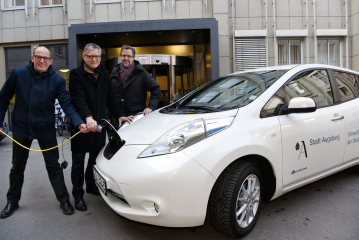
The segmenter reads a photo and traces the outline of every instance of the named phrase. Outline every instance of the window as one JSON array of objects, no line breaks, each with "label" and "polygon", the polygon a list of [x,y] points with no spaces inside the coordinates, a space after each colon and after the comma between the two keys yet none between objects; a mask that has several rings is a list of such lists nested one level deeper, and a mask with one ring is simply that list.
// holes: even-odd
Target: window
[{"label": "window", "polygon": [[331,85],[326,70],[311,70],[300,74],[288,83],[285,87],[286,96],[287,104],[292,98],[299,97],[309,97],[313,99],[316,103],[317,107],[322,107],[333,104],[333,97]]},{"label": "window", "polygon": [[339,93],[341,97],[341,101],[346,101],[356,97],[359,95],[356,78],[351,74],[341,72],[333,71],[333,72],[335,76],[336,83],[338,84]]},{"label": "window", "polygon": [[63,0],[39,0],[40,6],[48,6],[61,5],[63,4],[62,1]]},{"label": "window", "polygon": [[318,39],[318,63],[323,64],[333,65],[336,66],[340,66],[340,40],[338,39]]},{"label": "window", "polygon": [[25,0],[3,0],[3,9],[9,9],[20,8],[24,8],[25,4]]},{"label": "window", "polygon": [[277,116],[281,107],[285,104],[285,99],[283,87],[281,87],[272,97],[263,108],[260,114],[260,117],[263,118],[275,116]]},{"label": "window", "polygon": [[290,39],[292,40],[288,40],[282,39],[284,40],[278,40],[278,65],[280,65],[301,64],[301,42],[300,40]]},{"label": "window", "polygon": [[95,0],[96,3],[109,2],[120,2],[120,0]]},{"label": "window", "polygon": [[[28,47],[21,47],[5,48],[5,60],[6,72],[6,76],[7,78],[15,67],[25,66],[29,61],[31,58],[32,53],[31,52],[31,48],[30,46]],[[15,95],[10,102],[10,104],[8,110],[8,122],[9,130],[12,130],[12,118],[15,105]]]},{"label": "window", "polygon": [[47,45],[44,47],[47,47],[51,53],[51,56],[53,60],[52,66],[53,66],[57,74],[61,76],[65,79],[67,83],[66,90],[69,91],[69,85],[68,87],[69,81],[69,72],[68,53],[68,45]]},{"label": "window", "polygon": [[285,71],[279,71],[271,70],[269,71],[249,72],[225,77],[211,82],[201,88],[199,88],[192,94],[186,98],[180,103],[179,107],[210,107],[219,110],[225,110],[237,108],[245,106],[252,102],[274,83],[277,80],[282,76]]}]

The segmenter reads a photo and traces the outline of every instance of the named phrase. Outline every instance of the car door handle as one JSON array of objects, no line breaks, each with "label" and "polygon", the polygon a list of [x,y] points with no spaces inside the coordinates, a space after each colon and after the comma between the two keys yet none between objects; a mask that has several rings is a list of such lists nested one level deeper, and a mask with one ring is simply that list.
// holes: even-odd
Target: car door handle
[{"label": "car door handle", "polygon": [[336,116],[331,119],[331,121],[335,121],[339,120],[344,119],[344,115],[340,115],[342,116]]}]

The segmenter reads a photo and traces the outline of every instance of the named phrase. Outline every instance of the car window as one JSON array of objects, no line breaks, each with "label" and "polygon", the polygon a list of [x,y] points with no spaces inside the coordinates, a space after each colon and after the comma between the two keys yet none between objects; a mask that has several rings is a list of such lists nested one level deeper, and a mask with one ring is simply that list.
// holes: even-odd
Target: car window
[{"label": "car window", "polygon": [[285,86],[286,98],[288,104],[292,98],[299,97],[308,97],[313,99],[316,103],[317,107],[322,107],[327,106],[333,104],[333,95],[331,86],[329,78],[327,72],[324,70],[309,70],[298,75]]},{"label": "car window", "polygon": [[281,87],[272,97],[263,108],[261,111],[260,116],[262,118],[277,116],[281,107],[284,105],[285,101],[285,97],[283,87]]},{"label": "car window", "polygon": [[229,76],[215,80],[197,89],[177,104],[171,105],[170,107],[163,110],[161,112],[169,113],[179,109],[188,109],[202,111],[220,111],[242,107],[247,105],[253,101],[267,89],[284,74],[288,70],[270,70],[266,71],[260,71],[241,73]]},{"label": "car window", "polygon": [[358,96],[359,94],[357,81],[354,75],[342,72],[335,71],[333,70],[336,82],[338,86],[339,92],[341,97],[341,101],[346,101],[354,98]]}]

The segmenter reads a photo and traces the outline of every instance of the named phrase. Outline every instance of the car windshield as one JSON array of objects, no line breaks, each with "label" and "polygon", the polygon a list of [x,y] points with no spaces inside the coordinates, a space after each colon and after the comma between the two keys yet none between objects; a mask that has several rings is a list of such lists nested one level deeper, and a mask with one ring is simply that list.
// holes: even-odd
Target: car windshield
[{"label": "car windshield", "polygon": [[288,70],[271,70],[269,71],[261,71],[242,73],[225,77],[211,82],[197,89],[186,97],[180,100],[177,104],[171,105],[168,109],[180,109],[195,110],[207,112],[220,111],[239,108],[247,105],[253,101],[267,89]]}]

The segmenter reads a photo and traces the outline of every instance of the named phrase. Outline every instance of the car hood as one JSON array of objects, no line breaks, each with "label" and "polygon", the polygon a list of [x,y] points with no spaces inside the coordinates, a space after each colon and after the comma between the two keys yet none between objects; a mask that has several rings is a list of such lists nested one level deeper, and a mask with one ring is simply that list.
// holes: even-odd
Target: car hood
[{"label": "car hood", "polygon": [[118,133],[122,139],[126,142],[125,145],[141,144],[142,145],[150,145],[156,140],[170,130],[178,125],[198,119],[205,118],[218,118],[232,116],[236,116],[238,109],[234,109],[232,110],[212,113],[196,114],[162,114],[157,110],[146,116],[132,123],[128,126],[122,129],[118,129]]}]

